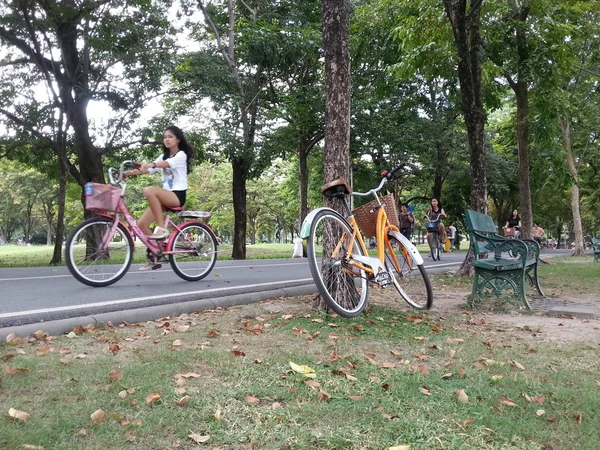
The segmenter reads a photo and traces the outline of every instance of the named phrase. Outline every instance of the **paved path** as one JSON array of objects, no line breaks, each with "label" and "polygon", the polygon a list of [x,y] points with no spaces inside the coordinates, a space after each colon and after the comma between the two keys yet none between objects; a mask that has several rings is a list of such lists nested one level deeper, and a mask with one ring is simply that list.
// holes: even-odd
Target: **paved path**
[{"label": "paved path", "polygon": [[[281,296],[307,295],[316,292],[306,259],[285,259],[278,260],[218,261],[216,267],[207,278],[198,282],[185,282],[175,275],[169,267],[149,272],[138,272],[135,264],[126,276],[114,285],[102,288],[91,288],[80,283],[71,276],[65,267],[0,269],[0,340],[14,330],[24,335],[43,328],[47,331],[61,332],[83,322],[127,321],[131,322],[203,309],[209,309],[253,302]],[[426,269],[432,272],[455,269],[462,263],[465,253],[442,254],[442,261],[425,260]],[[552,251],[550,256],[565,255],[570,251]]]}]

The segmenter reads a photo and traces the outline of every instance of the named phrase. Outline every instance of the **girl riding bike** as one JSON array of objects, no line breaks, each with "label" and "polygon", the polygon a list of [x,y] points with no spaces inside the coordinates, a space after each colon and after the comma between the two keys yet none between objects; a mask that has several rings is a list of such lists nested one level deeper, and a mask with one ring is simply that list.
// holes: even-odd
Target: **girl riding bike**
[{"label": "girl riding bike", "polygon": [[[431,251],[431,255],[434,260],[439,259],[439,250],[435,251],[433,250],[444,246],[446,239],[445,231],[443,223],[441,221],[442,218],[446,218],[447,216],[444,210],[441,206],[436,198],[432,198],[429,206],[425,214],[425,216],[428,221],[428,231],[427,238]],[[438,238],[439,242],[432,242],[434,238]],[[434,227],[437,231],[435,233]]]}]

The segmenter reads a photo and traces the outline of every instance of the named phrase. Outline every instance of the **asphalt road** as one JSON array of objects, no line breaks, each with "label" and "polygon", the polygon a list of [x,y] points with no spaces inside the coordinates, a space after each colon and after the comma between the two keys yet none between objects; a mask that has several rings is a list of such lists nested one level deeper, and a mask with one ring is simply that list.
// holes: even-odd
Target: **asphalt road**
[{"label": "asphalt road", "polygon": [[[198,282],[188,282],[181,279],[165,264],[162,269],[149,272],[138,272],[138,265],[134,265],[123,279],[111,286],[100,288],[94,288],[81,284],[69,274],[66,267],[53,267],[0,269],[0,338],[15,328],[30,325],[27,331],[41,329],[40,323],[44,323],[44,329],[48,330],[48,322],[64,322],[62,328],[70,326],[76,318],[92,317],[88,322],[149,320],[153,317],[257,301],[282,296],[304,295],[316,292],[306,259],[218,261],[214,269],[208,277]],[[426,258],[425,265],[429,271],[450,270],[457,267],[464,258],[464,253],[443,253],[440,261],[434,262]],[[568,250],[556,250],[548,252],[549,256],[568,254]]]}]

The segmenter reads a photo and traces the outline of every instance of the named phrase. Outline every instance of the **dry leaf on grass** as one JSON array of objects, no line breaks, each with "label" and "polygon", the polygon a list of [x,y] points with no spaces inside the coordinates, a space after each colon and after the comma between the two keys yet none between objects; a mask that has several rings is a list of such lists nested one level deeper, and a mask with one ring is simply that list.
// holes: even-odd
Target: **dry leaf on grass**
[{"label": "dry leaf on grass", "polygon": [[289,364],[292,369],[292,370],[303,375],[307,378],[316,378],[316,375],[315,370],[305,365],[299,365],[294,363],[290,361]]},{"label": "dry leaf on grass", "polygon": [[251,404],[257,404],[261,401],[260,400],[258,397],[249,395],[244,398],[245,402]]},{"label": "dry leaf on grass", "polygon": [[348,380],[353,381],[357,381],[357,379],[354,375],[347,373],[346,372],[345,376]]},{"label": "dry leaf on grass", "polygon": [[410,445],[399,445],[401,446],[397,446],[389,447],[389,449],[387,450],[410,450]]},{"label": "dry leaf on grass", "polygon": [[171,346],[176,347],[182,346],[183,344],[183,342],[179,339],[174,340],[171,344]]},{"label": "dry leaf on grass", "polygon": [[13,408],[9,408],[8,415],[13,418],[21,421],[26,422],[30,419],[30,414]]},{"label": "dry leaf on grass", "polygon": [[192,397],[185,395],[185,396],[179,399],[176,404],[181,407],[188,403],[188,402],[192,400]]},{"label": "dry leaf on grass", "polygon": [[101,424],[104,422],[106,418],[106,414],[102,409],[98,409],[90,415],[90,417],[92,425],[97,424]]},{"label": "dry leaf on grass", "polygon": [[540,409],[536,411],[536,416],[540,417],[541,416],[545,414],[545,411],[542,409]]},{"label": "dry leaf on grass", "polygon": [[518,406],[518,404],[513,401],[509,398],[505,396],[501,396],[499,400],[499,403],[502,405],[514,407]]},{"label": "dry leaf on grass", "polygon": [[464,428],[472,424],[475,420],[474,418],[469,418],[465,420],[464,420],[462,424]]},{"label": "dry leaf on grass", "polygon": [[150,392],[152,393],[148,394],[145,400],[147,404],[152,404],[156,401],[161,398],[160,394],[156,392]]},{"label": "dry leaf on grass", "polygon": [[524,371],[525,369],[525,367],[521,364],[518,362],[514,360],[511,360],[511,364],[519,369]]},{"label": "dry leaf on grass", "polygon": [[365,397],[363,396],[348,396],[349,399],[356,401],[362,400]]},{"label": "dry leaf on grass", "polygon": [[320,383],[314,380],[307,380],[303,382],[308,386],[313,388],[317,388],[321,386]]},{"label": "dry leaf on grass", "polygon": [[424,394],[429,396],[432,395],[429,388],[426,386],[424,386],[420,388],[420,392]]},{"label": "dry leaf on grass", "polygon": [[5,342],[9,345],[16,345],[20,344],[23,340],[18,334],[13,332],[14,333],[10,333],[5,339]]},{"label": "dry leaf on grass", "polygon": [[332,399],[332,396],[330,394],[323,390],[319,390],[320,400],[328,400]]},{"label": "dry leaf on grass", "polygon": [[191,433],[193,434],[188,435],[188,439],[189,438],[193,441],[198,444],[204,443],[210,440],[210,435],[202,435],[195,433]]},{"label": "dry leaf on grass", "polygon": [[465,404],[469,402],[468,396],[463,389],[455,389],[455,393],[457,396],[458,401],[463,404]]},{"label": "dry leaf on grass", "polygon": [[430,374],[430,373],[427,368],[423,365],[419,365],[418,364],[417,369],[421,374],[425,376],[429,376]]},{"label": "dry leaf on grass", "polygon": [[23,444],[21,447],[21,450],[44,450],[44,447],[32,445],[27,444]]},{"label": "dry leaf on grass", "polygon": [[230,354],[231,353],[236,356],[246,356],[245,352],[238,350],[230,350]]},{"label": "dry leaf on grass", "polygon": [[35,350],[35,354],[39,356],[43,356],[50,352],[51,350],[49,346],[44,345]]},{"label": "dry leaf on grass", "polygon": [[120,380],[122,379],[124,375],[123,372],[122,372],[118,370],[114,370],[109,373],[109,380],[110,378],[111,382],[115,382]]}]

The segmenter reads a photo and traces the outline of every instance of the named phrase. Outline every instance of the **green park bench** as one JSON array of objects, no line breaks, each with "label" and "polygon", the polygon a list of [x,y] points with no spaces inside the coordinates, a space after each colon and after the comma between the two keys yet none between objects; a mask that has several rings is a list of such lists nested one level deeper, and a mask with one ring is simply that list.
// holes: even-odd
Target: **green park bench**
[{"label": "green park bench", "polygon": [[475,274],[472,295],[472,300],[483,294],[493,294],[500,296],[503,290],[512,289],[515,297],[519,297],[528,309],[532,309],[525,291],[527,280],[531,286],[536,288],[537,292],[542,296],[544,295],[539,284],[537,269],[539,261],[540,247],[538,243],[532,239],[520,240],[503,237],[497,234],[497,229],[492,217],[470,210],[466,210],[465,218],[474,256],[472,264]]},{"label": "green park bench", "polygon": [[591,237],[591,243],[594,254],[594,261],[600,261],[600,242],[597,238],[593,237],[592,239]]}]

